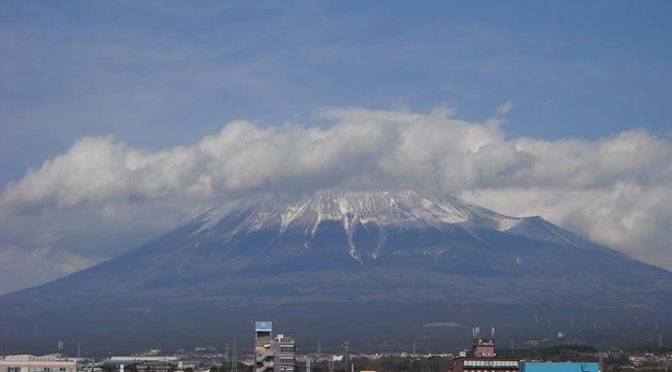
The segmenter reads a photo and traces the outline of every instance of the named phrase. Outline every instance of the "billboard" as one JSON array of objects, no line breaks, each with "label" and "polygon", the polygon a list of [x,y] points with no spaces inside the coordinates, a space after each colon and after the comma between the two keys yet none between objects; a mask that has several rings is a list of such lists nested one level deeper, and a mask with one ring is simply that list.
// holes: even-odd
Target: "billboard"
[{"label": "billboard", "polygon": [[267,332],[271,332],[272,330],[272,322],[268,321],[256,321],[255,324],[255,331],[260,332],[258,331]]}]

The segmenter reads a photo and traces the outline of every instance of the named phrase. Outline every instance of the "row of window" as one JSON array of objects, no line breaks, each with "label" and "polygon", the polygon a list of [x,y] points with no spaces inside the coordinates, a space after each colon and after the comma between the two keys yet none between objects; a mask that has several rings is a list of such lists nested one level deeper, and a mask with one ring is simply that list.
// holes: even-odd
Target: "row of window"
[{"label": "row of window", "polygon": [[464,360],[464,366],[475,367],[481,366],[496,367],[518,367],[518,361],[512,361],[490,360]]}]

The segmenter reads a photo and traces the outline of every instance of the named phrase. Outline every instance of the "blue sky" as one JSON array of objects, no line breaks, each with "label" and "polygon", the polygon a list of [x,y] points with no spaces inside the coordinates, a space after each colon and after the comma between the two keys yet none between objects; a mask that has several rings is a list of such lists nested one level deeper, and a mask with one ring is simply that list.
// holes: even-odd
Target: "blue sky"
[{"label": "blue sky", "polygon": [[483,2],[479,1],[395,2],[195,2],[59,2],[1,1],[0,6],[0,74],[0,183],[21,179],[28,167],[38,167],[43,161],[66,150],[81,136],[111,134],[131,145],[149,149],[193,143],[233,119],[246,118],[266,123],[309,120],[316,111],[333,107],[354,106],[381,109],[404,107],[423,112],[444,104],[455,108],[458,116],[478,121],[491,115],[495,107],[510,99],[516,106],[509,115],[507,132],[511,135],[555,139],[568,137],[593,139],[640,127],[662,136],[672,127],[671,86],[672,4],[668,1],[539,1]]},{"label": "blue sky", "polygon": [[638,259],[672,270],[672,110],[672,1],[336,1],[332,2],[248,1],[0,1],[0,268],[0,294],[43,283],[118,255],[174,227],[215,203],[254,193],[307,193],[329,187],[348,189],[410,189],[433,196],[455,195],[513,217],[536,215]]}]

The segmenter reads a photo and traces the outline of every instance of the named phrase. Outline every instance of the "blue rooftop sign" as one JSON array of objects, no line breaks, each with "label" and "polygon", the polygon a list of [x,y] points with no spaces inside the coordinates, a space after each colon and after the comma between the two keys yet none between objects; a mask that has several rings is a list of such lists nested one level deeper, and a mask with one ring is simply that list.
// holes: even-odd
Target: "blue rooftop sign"
[{"label": "blue rooftop sign", "polygon": [[272,331],[272,322],[268,321],[258,321],[256,322],[255,323],[255,331],[270,332]]},{"label": "blue rooftop sign", "polygon": [[521,372],[599,372],[599,363],[576,363],[572,362],[560,363],[538,362],[524,362],[522,366]]}]

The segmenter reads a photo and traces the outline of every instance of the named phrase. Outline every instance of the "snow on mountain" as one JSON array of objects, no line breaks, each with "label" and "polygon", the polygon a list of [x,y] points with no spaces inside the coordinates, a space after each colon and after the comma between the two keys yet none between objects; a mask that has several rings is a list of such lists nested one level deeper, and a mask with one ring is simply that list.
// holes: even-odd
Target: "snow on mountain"
[{"label": "snow on mountain", "polygon": [[437,227],[456,224],[464,226],[486,227],[503,231],[516,225],[522,219],[505,216],[454,197],[443,199],[423,197],[412,191],[396,192],[334,192],[326,191],[313,196],[290,201],[281,200],[258,202],[242,201],[213,208],[202,216],[203,224],[198,232],[212,230],[224,217],[241,210],[254,210],[252,214],[239,225],[240,229],[254,230],[278,226],[283,230],[293,226],[309,227],[313,233],[320,223],[326,221],[341,221],[346,231],[359,223],[363,224],[372,223],[382,226],[393,226]]},{"label": "snow on mountain", "polygon": [[506,216],[455,197],[443,198],[433,198],[420,195],[412,191],[390,192],[343,192],[325,191],[315,195],[291,200],[239,201],[222,205],[211,209],[202,215],[200,226],[192,235],[216,233],[226,240],[237,234],[269,229],[278,231],[278,236],[290,229],[302,229],[305,233],[307,246],[321,224],[328,221],[335,221],[341,224],[348,237],[350,255],[359,261],[359,256],[353,234],[358,226],[376,226],[382,233],[379,238],[381,246],[387,230],[413,228],[442,230],[459,227],[476,235],[482,228],[575,247],[593,245],[586,240],[547,222],[540,217],[530,217],[522,218]]}]

